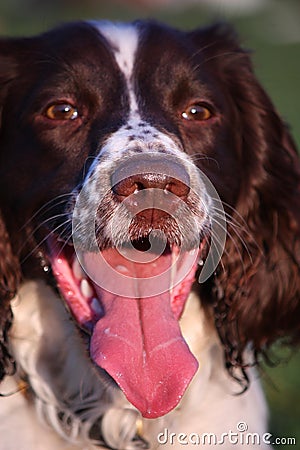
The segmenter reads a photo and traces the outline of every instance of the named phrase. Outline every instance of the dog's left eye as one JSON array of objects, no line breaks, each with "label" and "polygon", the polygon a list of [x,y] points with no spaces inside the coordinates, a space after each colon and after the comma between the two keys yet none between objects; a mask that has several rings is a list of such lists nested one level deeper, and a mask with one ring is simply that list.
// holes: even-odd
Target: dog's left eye
[{"label": "dog's left eye", "polygon": [[53,104],[48,107],[45,112],[46,117],[53,120],[72,120],[77,119],[79,115],[78,111],[75,107],[70,104],[66,103],[56,103],[58,104]]},{"label": "dog's left eye", "polygon": [[193,104],[188,107],[181,115],[184,119],[194,121],[205,121],[209,119],[213,116],[213,114],[209,108],[206,105],[198,103],[200,104]]}]

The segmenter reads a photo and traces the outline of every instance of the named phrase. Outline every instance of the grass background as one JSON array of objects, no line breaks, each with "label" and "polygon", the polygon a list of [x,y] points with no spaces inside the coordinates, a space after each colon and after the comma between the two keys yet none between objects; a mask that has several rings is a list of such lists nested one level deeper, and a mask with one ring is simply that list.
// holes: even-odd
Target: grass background
[{"label": "grass background", "polygon": [[[188,7],[185,0],[181,0],[181,6],[160,8],[136,6],[108,1],[94,0],[49,0],[0,0],[0,35],[23,35],[43,31],[56,24],[66,20],[79,19],[102,18],[121,20],[130,20],[143,17],[154,17],[175,26],[190,29],[215,20],[224,19],[234,24],[240,33],[244,46],[254,50],[253,57],[258,77],[270,94],[277,108],[285,120],[289,123],[296,142],[300,145],[300,34],[300,0],[262,0],[258,10],[246,13],[239,7],[235,11],[220,4],[213,8],[196,5]],[[263,378],[265,388],[271,411],[270,432],[279,437],[296,437],[296,445],[292,447],[300,450],[300,357],[299,353],[290,357],[282,364],[272,369],[266,368]],[[279,445],[275,448],[285,448],[287,445]],[[240,0],[241,6],[245,0]]]}]

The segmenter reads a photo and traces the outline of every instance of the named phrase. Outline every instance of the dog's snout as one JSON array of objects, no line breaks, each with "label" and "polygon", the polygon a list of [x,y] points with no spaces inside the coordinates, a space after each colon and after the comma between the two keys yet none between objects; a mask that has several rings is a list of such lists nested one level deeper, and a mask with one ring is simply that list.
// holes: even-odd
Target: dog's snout
[{"label": "dog's snout", "polygon": [[158,227],[161,222],[168,219],[178,209],[180,201],[186,202],[190,191],[189,182],[190,182],[189,175],[185,167],[176,160],[169,159],[165,156],[158,158],[145,157],[144,155],[142,160],[138,157],[131,160],[120,166],[114,173],[111,180],[112,184],[112,191],[116,200],[124,203],[133,216],[154,227]]}]

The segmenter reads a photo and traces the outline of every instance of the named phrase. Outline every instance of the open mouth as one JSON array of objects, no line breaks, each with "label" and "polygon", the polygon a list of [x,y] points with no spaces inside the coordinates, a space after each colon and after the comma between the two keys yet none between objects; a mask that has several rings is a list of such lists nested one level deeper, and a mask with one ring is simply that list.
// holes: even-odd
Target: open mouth
[{"label": "open mouth", "polygon": [[48,244],[53,273],[64,300],[78,324],[90,333],[90,355],[94,362],[111,376],[122,390],[127,398],[141,413],[144,417],[153,418],[166,414],[177,405],[198,368],[197,361],[191,352],[180,331],[179,320],[195,277],[199,256],[203,247],[183,252],[174,245],[168,245],[161,254],[149,250],[149,243],[147,239],[137,240],[130,246],[106,249],[98,253],[84,252],[77,254],[72,246],[62,244],[51,234]]}]

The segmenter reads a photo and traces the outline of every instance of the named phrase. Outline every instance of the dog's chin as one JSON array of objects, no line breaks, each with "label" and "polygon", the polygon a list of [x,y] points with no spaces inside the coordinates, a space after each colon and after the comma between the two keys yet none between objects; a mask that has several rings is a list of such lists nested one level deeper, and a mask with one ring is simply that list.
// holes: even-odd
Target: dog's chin
[{"label": "dog's chin", "polygon": [[90,355],[94,363],[109,374],[121,389],[129,401],[147,418],[160,417],[176,407],[198,368],[197,361],[189,349],[180,331],[179,320],[195,277],[199,258],[203,252],[204,242],[197,248],[183,251],[175,245],[167,243],[161,252],[159,240],[152,246],[147,238],[127,242],[117,248],[108,248],[98,252],[83,251],[61,242],[52,234],[47,240],[48,254],[57,285],[69,310],[80,327],[90,334]]}]

